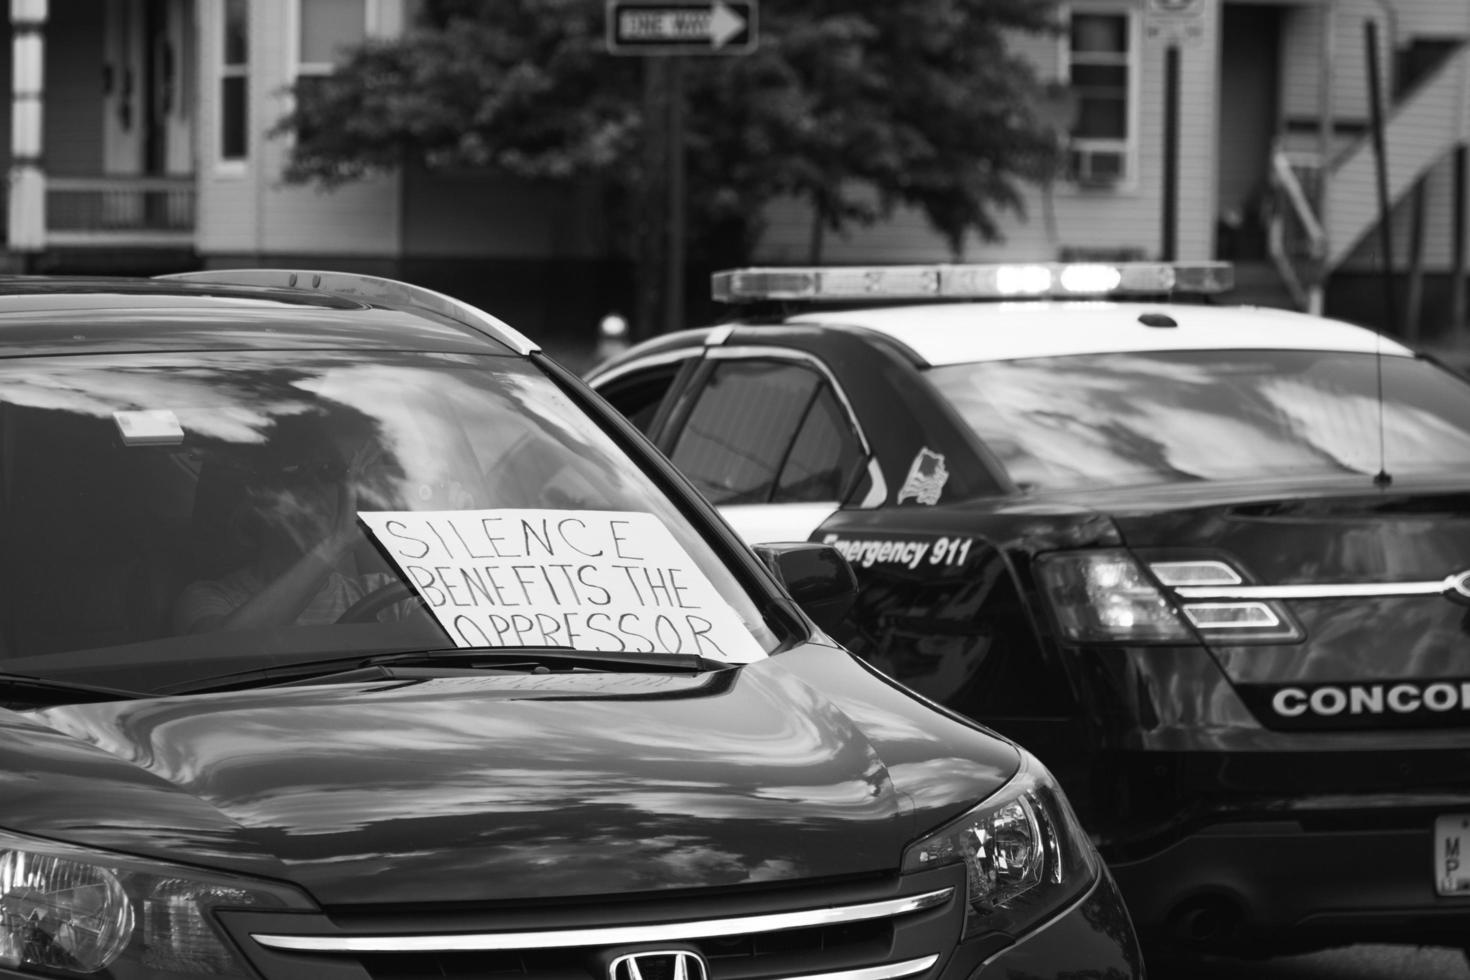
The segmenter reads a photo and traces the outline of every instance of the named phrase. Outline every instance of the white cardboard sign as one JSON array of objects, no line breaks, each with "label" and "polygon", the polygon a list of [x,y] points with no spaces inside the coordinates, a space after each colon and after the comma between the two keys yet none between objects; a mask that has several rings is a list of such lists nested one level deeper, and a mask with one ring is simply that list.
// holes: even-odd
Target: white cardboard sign
[{"label": "white cardboard sign", "polygon": [[653,514],[635,512],[524,509],[359,512],[360,519],[459,647],[568,646],[584,650],[698,655],[728,662],[749,662],[765,656],[759,644],[669,530]]}]

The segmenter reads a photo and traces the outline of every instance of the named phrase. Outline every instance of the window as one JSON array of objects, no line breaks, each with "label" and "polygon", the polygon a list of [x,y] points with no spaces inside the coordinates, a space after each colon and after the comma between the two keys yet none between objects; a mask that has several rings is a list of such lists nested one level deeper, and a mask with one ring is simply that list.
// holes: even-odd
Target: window
[{"label": "window", "polygon": [[1003,464],[1016,485],[1045,492],[1275,477],[1285,481],[1361,473],[1365,487],[1382,466],[1395,476],[1470,470],[1470,396],[1461,380],[1424,360],[1367,354],[1308,351],[1199,351],[1118,353],[1048,357],[944,366],[930,372],[930,381]]},{"label": "window", "polygon": [[[269,562],[290,562],[334,532],[340,501],[351,497],[354,511],[447,511],[485,509],[646,513],[666,527],[763,650],[776,644],[752,597],[645,470],[528,360],[396,352],[188,352],[67,356],[0,361],[0,527],[8,561],[0,565],[0,655],[25,659],[27,672],[51,674],[53,653],[112,648],[83,660],[55,657],[54,670],[63,676],[81,663],[94,665],[99,684],[137,684],[142,689],[274,662],[277,656],[439,648],[450,638],[427,617],[336,624],[353,600],[398,578],[362,525],[350,533],[352,559],[317,590],[311,604],[276,622],[217,631],[218,619],[264,587]],[[584,629],[581,640],[589,645],[602,638]]]},{"label": "window", "polygon": [[857,436],[832,390],[824,384],[817,392],[780,474],[775,497],[776,502],[820,502],[841,500],[849,482],[862,460],[861,446]]},{"label": "window", "polygon": [[768,503],[777,477],[821,379],[813,372],[799,366],[762,361],[740,361],[716,365],[671,453],[671,459],[714,504]]},{"label": "window", "polygon": [[222,11],[219,125],[220,129],[219,158],[226,162],[245,160],[249,151],[248,81],[249,77],[248,0],[225,0]]},{"label": "window", "polygon": [[858,436],[830,387],[816,371],[797,365],[763,360],[743,360],[715,366],[670,454],[672,461],[716,504],[746,504],[838,501],[863,459]]},{"label": "window", "polygon": [[1136,75],[1133,64],[1134,50],[1131,16],[1125,12],[1072,12],[1066,60],[1067,79],[1076,99],[1076,114],[1071,133],[1071,170],[1073,179],[1081,185],[1108,186],[1128,178],[1131,135],[1131,92]]},{"label": "window", "polygon": [[[346,51],[365,40],[368,28],[366,0],[299,0],[299,42],[295,88],[298,99],[308,99],[334,71]],[[298,138],[305,138],[305,134],[298,132]]]},{"label": "window", "polygon": [[653,424],[683,364],[681,362],[661,365],[624,376],[604,386],[599,386],[598,391],[613,407],[626,417],[645,435],[651,435]]}]

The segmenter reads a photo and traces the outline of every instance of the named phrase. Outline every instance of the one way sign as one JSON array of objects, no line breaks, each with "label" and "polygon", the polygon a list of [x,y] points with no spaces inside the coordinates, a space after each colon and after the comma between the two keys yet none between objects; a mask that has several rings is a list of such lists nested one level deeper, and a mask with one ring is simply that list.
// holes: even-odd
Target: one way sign
[{"label": "one way sign", "polygon": [[654,0],[606,0],[606,30],[608,51],[613,54],[636,55],[743,54],[754,49],[756,41],[756,0],[711,0],[707,2],[658,2]]}]

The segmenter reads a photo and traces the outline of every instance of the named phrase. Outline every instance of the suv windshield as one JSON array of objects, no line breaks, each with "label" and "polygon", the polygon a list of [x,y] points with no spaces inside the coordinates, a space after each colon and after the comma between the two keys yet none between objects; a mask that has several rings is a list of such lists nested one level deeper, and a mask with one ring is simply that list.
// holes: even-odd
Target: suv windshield
[{"label": "suv windshield", "polygon": [[1433,364],[1400,356],[1382,358],[1381,440],[1378,365],[1373,354],[1302,351],[1228,351],[1208,350],[1055,357],[965,364],[935,368],[927,376],[1004,465],[1018,487],[1043,490],[1265,477],[1289,477],[1378,472],[1381,462],[1392,475],[1470,468],[1470,384]]},{"label": "suv windshield", "polygon": [[7,558],[0,598],[0,668],[12,673],[151,691],[237,670],[342,654],[469,646],[554,646],[631,652],[679,652],[737,661],[763,656],[776,643],[749,596],[662,491],[531,362],[440,353],[235,352],[51,357],[0,360],[0,522]]}]

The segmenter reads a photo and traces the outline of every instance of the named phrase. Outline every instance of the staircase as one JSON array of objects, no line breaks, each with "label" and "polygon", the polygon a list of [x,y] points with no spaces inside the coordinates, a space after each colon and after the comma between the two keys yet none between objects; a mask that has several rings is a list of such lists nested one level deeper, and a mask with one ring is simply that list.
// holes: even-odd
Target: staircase
[{"label": "staircase", "polygon": [[[1390,110],[1384,126],[1389,200],[1399,201],[1425,172],[1470,136],[1470,44],[1462,44],[1433,72]],[[1327,191],[1328,245],[1325,257],[1327,270],[1338,267],[1351,253],[1366,234],[1376,226],[1378,220],[1377,165],[1370,136],[1365,136],[1331,168]]]},{"label": "staircase", "polygon": [[[1320,295],[1320,283],[1352,254],[1366,235],[1377,228],[1379,219],[1378,164],[1370,132],[1326,168],[1325,228],[1311,203],[1324,176],[1322,162],[1317,154],[1288,153],[1279,142],[1272,155],[1272,213],[1268,227],[1269,251],[1288,301],[1264,300],[1266,304],[1308,309]],[[1424,174],[1470,137],[1470,41],[1452,48],[1388,112],[1383,134],[1387,160],[1386,184],[1390,203],[1401,200]]]}]

